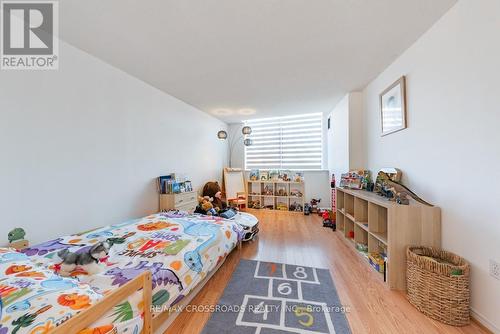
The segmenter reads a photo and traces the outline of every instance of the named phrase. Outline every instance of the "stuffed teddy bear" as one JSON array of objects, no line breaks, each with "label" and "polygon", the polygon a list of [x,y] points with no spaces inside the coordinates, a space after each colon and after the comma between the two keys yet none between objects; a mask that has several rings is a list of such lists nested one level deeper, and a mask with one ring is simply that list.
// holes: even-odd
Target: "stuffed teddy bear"
[{"label": "stuffed teddy bear", "polygon": [[207,196],[213,199],[212,203],[214,207],[217,211],[223,210],[227,208],[227,204],[222,200],[222,195],[221,188],[218,183],[219,182],[214,181],[216,182],[207,182],[204,187],[202,193],[204,197]]}]

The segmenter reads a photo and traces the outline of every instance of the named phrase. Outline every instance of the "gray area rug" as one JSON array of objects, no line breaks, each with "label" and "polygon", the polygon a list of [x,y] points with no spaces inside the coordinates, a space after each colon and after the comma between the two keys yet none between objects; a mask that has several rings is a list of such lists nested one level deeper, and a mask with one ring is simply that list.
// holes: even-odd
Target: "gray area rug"
[{"label": "gray area rug", "polygon": [[332,333],[343,334],[351,332],[331,276],[328,270],[316,268],[277,263],[246,260],[241,260],[212,315],[202,333],[207,334],[232,333],[251,334],[316,333]]}]

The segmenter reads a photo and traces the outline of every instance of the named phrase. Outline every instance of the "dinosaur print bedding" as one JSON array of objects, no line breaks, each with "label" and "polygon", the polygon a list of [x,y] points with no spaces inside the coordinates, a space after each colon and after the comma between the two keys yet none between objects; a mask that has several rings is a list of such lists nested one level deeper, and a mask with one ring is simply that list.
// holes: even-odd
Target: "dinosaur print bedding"
[{"label": "dinosaur print bedding", "polygon": [[[16,252],[11,249],[0,249],[0,334],[15,333],[43,334],[49,331],[97,302],[113,289],[122,286],[145,270],[151,271],[153,288],[152,303],[154,311],[177,304],[225,258],[241,239],[243,231],[235,222],[215,217],[170,212],[152,215],[141,219],[105,227],[88,232],[62,237]],[[138,291],[106,313],[101,319],[80,334],[101,333],[141,333],[143,309],[142,293]],[[99,265],[103,268],[98,274],[89,275],[77,267],[68,279],[57,275],[57,252],[66,248],[73,252],[83,252],[99,241],[107,241],[112,244],[108,259]]]}]

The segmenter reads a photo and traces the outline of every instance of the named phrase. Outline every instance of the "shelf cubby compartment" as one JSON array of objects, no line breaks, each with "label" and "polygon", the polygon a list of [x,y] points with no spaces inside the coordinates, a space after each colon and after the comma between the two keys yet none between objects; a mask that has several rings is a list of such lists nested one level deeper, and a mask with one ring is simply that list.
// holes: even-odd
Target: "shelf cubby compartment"
[{"label": "shelf cubby compartment", "polygon": [[344,209],[344,193],[340,191],[337,191],[336,194],[336,207],[339,211],[343,209]]},{"label": "shelf cubby compartment", "polygon": [[267,196],[270,197],[274,196],[274,190],[275,192],[274,184],[272,183],[262,183],[260,184],[261,188],[261,193],[263,196]]},{"label": "shelf cubby compartment", "polygon": [[371,253],[386,253],[387,255],[387,245],[382,242],[371,234],[368,234],[368,251]]},{"label": "shelf cubby compartment", "polygon": [[266,195],[262,196],[262,207],[266,209],[275,209],[274,196],[264,196]]},{"label": "shelf cubby compartment", "polygon": [[365,200],[357,197],[355,197],[354,200],[354,217],[356,222],[365,223],[369,222],[368,221],[368,201]]},{"label": "shelf cubby compartment", "polygon": [[[349,240],[354,241],[355,234],[354,233],[354,221],[353,221],[347,216],[345,216],[344,223],[344,236]],[[352,235],[353,233],[354,235],[354,236]]]},{"label": "shelf cubby compartment", "polygon": [[354,238],[356,243],[358,243],[366,245],[368,244],[368,232],[359,226],[360,225],[355,224],[354,227]]},{"label": "shelf cubby compartment", "polygon": [[350,194],[345,193],[344,196],[344,203],[345,213],[349,215],[354,216],[354,196]]},{"label": "shelf cubby compartment", "polygon": [[289,211],[289,208],[288,197],[284,196],[275,196],[275,207],[273,207],[277,210],[285,211]]},{"label": "shelf cubby compartment", "polygon": [[344,222],[345,218],[343,214],[339,211],[337,211],[336,216],[336,225],[337,230],[342,231],[343,233],[344,229]]},{"label": "shelf cubby compartment", "polygon": [[381,206],[373,203],[368,203],[368,220],[369,232],[376,238],[387,245],[388,237],[388,230],[387,225],[388,227],[388,221],[387,208]]}]

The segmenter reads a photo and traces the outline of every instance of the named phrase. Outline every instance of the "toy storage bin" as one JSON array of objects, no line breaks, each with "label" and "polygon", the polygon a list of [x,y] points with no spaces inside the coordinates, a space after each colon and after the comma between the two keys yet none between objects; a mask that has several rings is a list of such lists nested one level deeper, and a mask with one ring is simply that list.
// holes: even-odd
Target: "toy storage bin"
[{"label": "toy storage bin", "polygon": [[430,247],[417,247],[411,246],[407,248],[407,290],[409,302],[426,315],[434,319],[453,326],[464,326],[470,324],[470,266],[464,259],[452,253],[434,248]]}]

